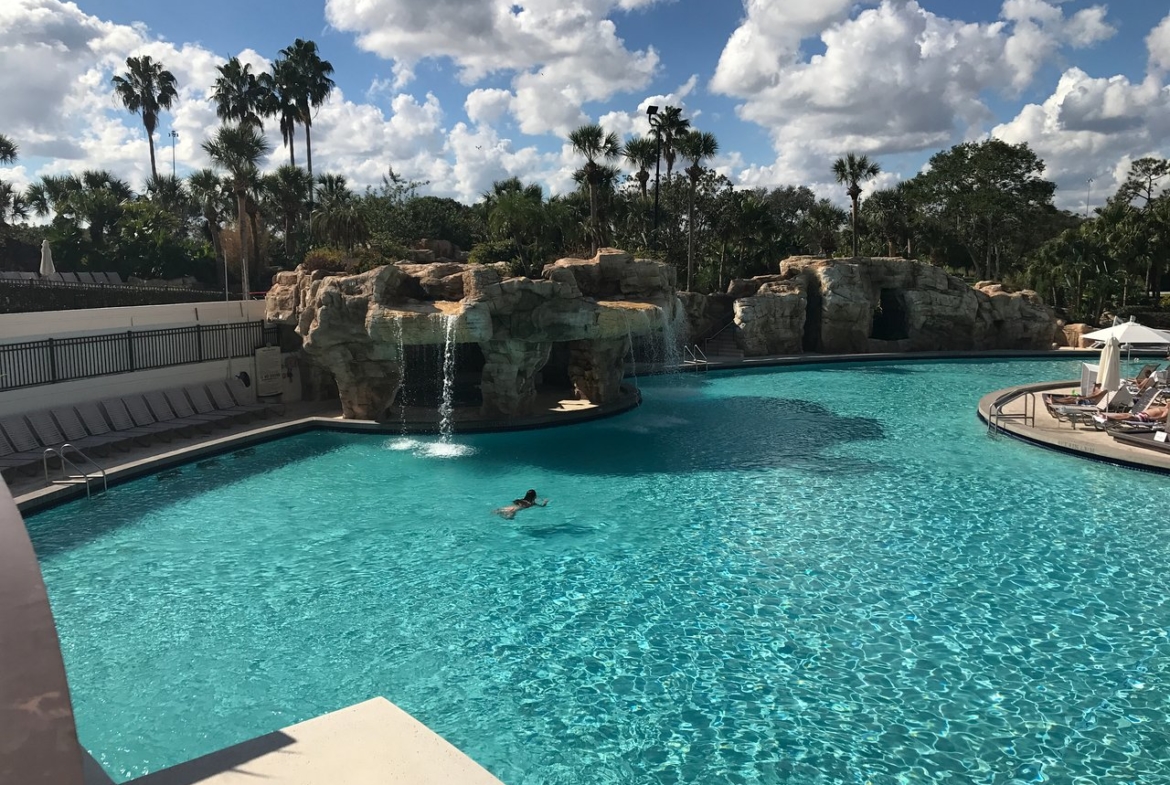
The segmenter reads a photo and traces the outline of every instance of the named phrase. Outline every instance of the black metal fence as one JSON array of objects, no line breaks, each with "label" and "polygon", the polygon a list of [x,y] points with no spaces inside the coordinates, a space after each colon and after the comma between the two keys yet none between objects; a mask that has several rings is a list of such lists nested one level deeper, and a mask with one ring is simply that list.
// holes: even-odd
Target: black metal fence
[{"label": "black metal fence", "polygon": [[171,287],[77,283],[29,280],[0,279],[0,313],[14,313],[95,308],[213,301],[223,299],[222,292]]},{"label": "black metal fence", "polygon": [[279,344],[279,329],[275,326],[266,326],[263,321],[213,325],[201,325],[64,338],[53,338],[0,345],[0,391],[108,375],[187,364],[251,356],[257,348]]}]

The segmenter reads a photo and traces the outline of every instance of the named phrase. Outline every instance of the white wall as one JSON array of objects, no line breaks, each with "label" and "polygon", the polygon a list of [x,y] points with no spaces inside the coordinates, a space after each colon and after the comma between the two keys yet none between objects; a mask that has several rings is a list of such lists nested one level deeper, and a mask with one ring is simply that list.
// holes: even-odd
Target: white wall
[{"label": "white wall", "polygon": [[[247,390],[254,396],[256,372],[254,358],[248,357],[197,364],[184,365],[139,372],[104,376],[81,380],[23,388],[0,393],[0,418],[40,410],[169,388],[208,383],[229,378],[243,371],[247,372],[254,382]],[[282,402],[300,401],[300,377],[294,354],[285,354],[286,366],[291,372],[291,379],[286,375]]]},{"label": "white wall", "polygon": [[0,314],[0,343],[14,342],[112,332],[195,325],[264,320],[265,301],[250,300],[246,301],[192,303],[4,314]]}]

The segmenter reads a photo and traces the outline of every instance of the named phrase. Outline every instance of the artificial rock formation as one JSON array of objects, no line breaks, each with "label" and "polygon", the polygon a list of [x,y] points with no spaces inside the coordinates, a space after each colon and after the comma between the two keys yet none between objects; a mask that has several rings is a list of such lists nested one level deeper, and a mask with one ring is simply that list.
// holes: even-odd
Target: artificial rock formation
[{"label": "artificial rock formation", "polygon": [[[931,264],[897,258],[827,259],[795,256],[782,262],[780,274],[732,281],[721,300],[731,299],[730,310],[738,329],[738,338],[746,355],[782,354],[802,352],[844,353],[1051,348],[1059,327],[1054,314],[1032,291],[1013,292],[996,283],[981,283],[974,288]],[[686,301],[693,334],[702,334],[694,320],[700,315],[706,324],[720,321],[710,314],[715,297],[702,306],[691,297]]]},{"label": "artificial rock formation", "polygon": [[447,341],[478,344],[485,358],[481,384],[484,414],[509,416],[528,413],[536,394],[536,377],[547,361],[554,342],[571,344],[570,379],[580,395],[597,404],[611,403],[620,393],[623,364],[632,337],[658,331],[682,319],[682,307],[676,295],[674,270],[663,263],[635,259],[620,250],[604,249],[592,260],[565,259],[545,267],[541,279],[506,277],[498,266],[451,263],[420,264],[398,263],[357,275],[336,275],[323,271],[279,272],[267,297],[267,319],[296,327],[308,359],[329,370],[336,379],[346,418],[386,419],[402,381],[403,349],[409,346],[443,344]]}]

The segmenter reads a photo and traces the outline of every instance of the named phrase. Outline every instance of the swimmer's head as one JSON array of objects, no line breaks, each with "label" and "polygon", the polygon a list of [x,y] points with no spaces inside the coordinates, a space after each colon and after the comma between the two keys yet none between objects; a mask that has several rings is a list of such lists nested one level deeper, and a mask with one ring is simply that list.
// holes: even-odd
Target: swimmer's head
[{"label": "swimmer's head", "polygon": [[529,489],[526,493],[524,497],[525,500],[531,502],[535,501],[537,493],[534,489]]}]

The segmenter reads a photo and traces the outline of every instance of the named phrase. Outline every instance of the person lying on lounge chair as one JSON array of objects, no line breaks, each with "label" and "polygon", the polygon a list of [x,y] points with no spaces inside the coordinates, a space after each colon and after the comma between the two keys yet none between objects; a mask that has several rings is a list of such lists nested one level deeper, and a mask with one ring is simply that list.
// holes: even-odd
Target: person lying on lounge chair
[{"label": "person lying on lounge chair", "polygon": [[1134,413],[1128,412],[1095,414],[1093,419],[1101,424],[1108,421],[1123,421],[1127,420],[1137,422],[1149,423],[1166,422],[1170,407],[1164,405],[1151,406],[1142,412]]},{"label": "person lying on lounge chair", "polygon": [[516,513],[521,510],[537,506],[547,506],[549,500],[543,499],[537,502],[537,493],[534,489],[529,489],[523,498],[514,500],[512,505],[497,509],[495,513],[507,519],[512,519]]},{"label": "person lying on lounge chair", "polygon": [[1064,396],[1057,395],[1049,396],[1047,399],[1050,404],[1057,405],[1078,405],[1089,406],[1096,405],[1109,391],[1100,389],[1089,396],[1070,395]]}]

